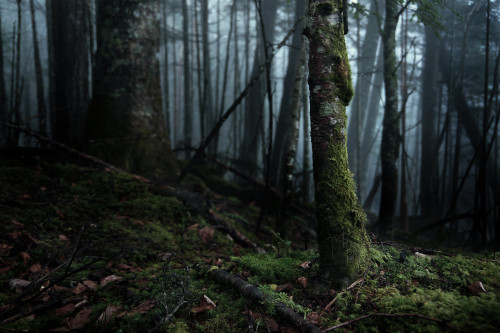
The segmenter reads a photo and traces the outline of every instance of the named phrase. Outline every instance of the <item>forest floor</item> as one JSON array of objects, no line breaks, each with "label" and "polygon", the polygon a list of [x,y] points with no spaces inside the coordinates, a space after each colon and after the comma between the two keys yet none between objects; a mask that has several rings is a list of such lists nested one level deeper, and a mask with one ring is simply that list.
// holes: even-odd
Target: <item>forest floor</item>
[{"label": "forest floor", "polygon": [[[181,186],[174,186],[108,170],[52,161],[3,160],[0,164],[0,331],[19,331],[148,332],[299,332],[306,329],[290,318],[315,325],[318,331],[400,332],[498,332],[500,325],[500,262],[492,259],[492,254],[468,254],[427,250],[372,238],[370,269],[358,280],[344,290],[336,290],[316,284],[317,258],[316,246],[310,235],[314,219],[311,208],[304,204],[294,210],[287,241],[265,227],[274,223],[270,217],[265,220],[258,236],[253,232],[261,211],[253,200],[258,190],[226,182],[214,174],[198,172],[196,176],[189,176]],[[283,319],[284,307],[294,315]],[[315,331],[312,325],[306,330]]]}]

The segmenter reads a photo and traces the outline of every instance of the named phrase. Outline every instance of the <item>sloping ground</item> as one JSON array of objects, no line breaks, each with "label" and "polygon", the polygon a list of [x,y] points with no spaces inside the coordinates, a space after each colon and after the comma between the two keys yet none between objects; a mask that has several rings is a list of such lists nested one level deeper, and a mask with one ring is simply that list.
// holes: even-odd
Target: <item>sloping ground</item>
[{"label": "sloping ground", "polygon": [[[209,184],[217,186],[218,190],[231,190],[242,197],[214,194],[200,178],[193,177],[180,188],[153,185],[126,174],[62,164],[11,162],[0,167],[0,331],[30,331],[141,332],[155,330],[170,332],[200,331],[213,332],[301,331],[291,321],[280,319],[280,307],[284,306],[323,330],[352,321],[337,329],[376,332],[398,331],[411,332],[463,331],[494,332],[500,327],[500,263],[493,260],[412,249],[393,244],[374,242],[371,249],[373,261],[365,276],[345,290],[331,290],[315,280],[317,254],[312,250],[299,250],[303,242],[285,241],[268,230],[255,237],[251,229],[259,217],[259,208],[247,199],[250,192],[211,176]],[[240,290],[230,284],[232,280],[253,284],[263,301],[240,294]],[[223,274],[230,277],[223,283],[215,281],[214,276]],[[310,218],[305,215],[295,219],[295,226]]]}]

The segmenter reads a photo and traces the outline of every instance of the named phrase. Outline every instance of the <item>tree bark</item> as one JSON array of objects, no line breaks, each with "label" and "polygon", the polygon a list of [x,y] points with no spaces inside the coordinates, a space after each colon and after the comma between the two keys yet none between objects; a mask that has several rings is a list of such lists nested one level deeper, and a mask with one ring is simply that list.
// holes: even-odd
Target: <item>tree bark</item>
[{"label": "tree bark", "polygon": [[158,1],[124,0],[100,0],[97,4],[97,46],[94,94],[89,121],[89,134],[93,141],[91,153],[132,172],[155,176],[163,176],[175,173],[178,168],[169,147],[162,107],[159,60],[157,56],[160,46],[160,7]]},{"label": "tree bark", "polygon": [[382,235],[388,235],[394,225],[394,220],[396,201],[398,189],[398,172],[396,163],[399,157],[400,135],[398,107],[398,89],[396,51],[396,41],[395,37],[398,18],[398,9],[396,0],[386,0],[386,10],[384,30],[382,35],[384,54],[384,67],[385,105],[383,124],[381,150],[381,163],[382,167],[381,184],[381,197],[379,213],[379,230]]},{"label": "tree bark", "polygon": [[[4,122],[7,120],[8,106],[6,88],[5,80],[4,65],[3,57],[4,57],[3,43],[2,34],[2,14],[0,8],[0,121]],[[7,130],[3,129],[2,133],[0,136],[0,144],[3,144],[5,142]]]},{"label": "tree bark", "polygon": [[34,1],[30,0],[30,6],[32,26],[34,53],[35,70],[36,78],[37,93],[38,113],[38,118],[39,132],[44,136],[47,132],[47,125],[46,121],[47,117],[47,110],[45,102],[43,78],[39,47],[37,33],[37,28],[35,14]]},{"label": "tree bark", "polygon": [[422,82],[422,93],[421,97],[422,109],[422,122],[421,133],[422,137],[421,146],[420,186],[421,214],[426,217],[435,218],[437,211],[436,203],[438,199],[438,178],[437,180],[438,161],[436,153],[437,149],[436,118],[437,112],[436,96],[438,75],[438,70],[439,40],[434,31],[431,27],[425,27],[425,45],[424,66]]},{"label": "tree bark", "polygon": [[349,170],[346,143],[346,117],[345,108],[349,103],[353,95],[350,67],[345,44],[342,14],[343,5],[341,0],[311,0],[309,4],[309,22],[305,31],[310,43],[309,77],[311,126],[315,188],[315,205],[317,221],[317,231],[320,256],[320,276],[330,281],[337,287],[346,285],[348,281],[356,277],[366,266],[368,255],[368,239],[364,226],[366,217],[356,197],[354,180]]},{"label": "tree bark", "polygon": [[49,19],[49,45],[50,97],[50,107],[54,112],[51,118],[51,127],[54,140],[78,147],[83,146],[86,138],[85,127],[89,104],[89,35],[87,14],[89,13],[86,0],[63,1],[53,0],[48,0],[47,4]]},{"label": "tree bark", "polygon": [[189,24],[189,18],[187,10],[187,0],[182,0],[183,29],[184,65],[184,142],[189,145],[192,145],[193,117],[192,92],[191,83],[191,77],[189,61],[189,42],[188,38],[189,30],[188,28]]},{"label": "tree bark", "polygon": [[[257,166],[259,146],[259,137],[262,133],[262,117],[261,112],[266,90],[266,80],[262,76],[251,89],[245,104],[244,126],[243,141],[240,148],[239,157],[239,163],[244,172],[254,177],[257,170]],[[273,43],[274,39],[275,23],[277,12],[278,0],[265,0],[262,4],[262,13],[263,23],[265,27],[265,34],[268,42]],[[264,52],[262,42],[258,36],[258,40],[254,55],[253,66],[250,77],[254,77],[259,70],[264,61]],[[260,30],[260,26],[257,22],[258,29]],[[256,35],[261,36],[262,32]]]},{"label": "tree bark", "polygon": [[[301,50],[303,23],[292,36],[292,46],[289,50],[287,71],[285,76],[284,83],[283,92],[276,130],[273,152],[271,163],[271,172],[270,181],[271,185],[277,187],[278,189],[282,188],[285,161],[287,152],[287,146],[291,133],[292,124],[291,124],[293,105],[295,78],[297,74],[297,69],[299,65],[299,60],[301,56]],[[295,9],[295,20],[301,17],[304,13],[306,2],[305,0],[296,0]]]}]

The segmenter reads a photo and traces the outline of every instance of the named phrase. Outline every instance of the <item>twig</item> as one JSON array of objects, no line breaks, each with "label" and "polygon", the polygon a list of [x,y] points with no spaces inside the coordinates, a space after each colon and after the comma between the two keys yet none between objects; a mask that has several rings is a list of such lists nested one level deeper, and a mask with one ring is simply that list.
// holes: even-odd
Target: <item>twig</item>
[{"label": "twig", "polygon": [[365,315],[337,325],[333,326],[322,331],[323,333],[331,331],[354,323],[371,317],[388,317],[392,318],[409,317],[415,317],[427,320],[436,322],[447,326],[452,329],[458,331],[462,331],[457,328],[447,323],[446,321],[419,314],[411,313],[390,314],[388,313],[374,313]]}]

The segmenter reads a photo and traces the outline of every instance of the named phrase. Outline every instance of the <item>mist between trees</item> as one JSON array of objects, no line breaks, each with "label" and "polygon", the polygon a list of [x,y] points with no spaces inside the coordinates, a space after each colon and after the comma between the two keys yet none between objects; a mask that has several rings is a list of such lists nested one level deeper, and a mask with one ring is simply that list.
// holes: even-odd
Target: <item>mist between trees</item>
[{"label": "mist between trees", "polygon": [[[29,129],[136,173],[155,176],[176,175],[183,169],[176,160],[189,160],[229,109],[230,114],[204,150],[205,157],[232,168],[249,179],[263,183],[267,188],[308,201],[313,201],[313,168],[310,135],[307,42],[303,35],[306,7],[305,0],[165,0],[161,1],[121,0],[3,0],[0,6],[1,29],[0,52],[0,141],[3,147],[48,147],[20,129]],[[347,142],[350,169],[357,185],[357,196],[368,214],[369,224],[386,236],[425,236],[448,245],[467,245],[480,248],[500,243],[500,185],[498,133],[499,110],[498,71],[500,55],[500,2],[495,0],[448,0],[432,1],[361,0],[349,2],[347,48],[352,71],[354,96],[348,107]],[[240,176],[226,172],[227,179],[243,182]]]}]

